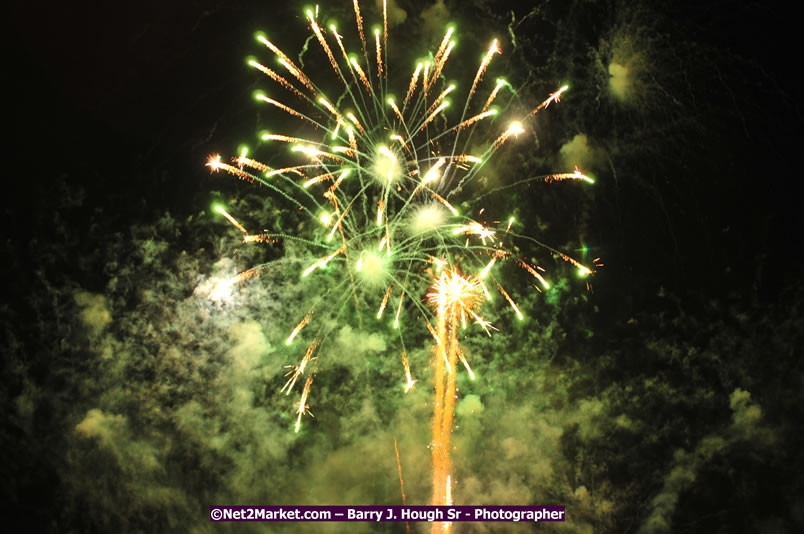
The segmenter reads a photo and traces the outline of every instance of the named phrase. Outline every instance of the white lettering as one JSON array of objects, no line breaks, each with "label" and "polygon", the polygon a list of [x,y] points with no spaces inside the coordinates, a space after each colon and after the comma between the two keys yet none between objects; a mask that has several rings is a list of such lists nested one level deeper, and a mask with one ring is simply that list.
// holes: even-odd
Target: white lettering
[{"label": "white lettering", "polygon": [[364,511],[348,508],[348,519],[352,520],[361,521],[373,521],[377,522],[381,521],[383,511]]},{"label": "white lettering", "polygon": [[410,521],[427,521],[431,522],[444,520],[444,512],[440,509],[422,511],[418,510],[413,510],[406,508],[402,508],[401,515],[403,520]]}]

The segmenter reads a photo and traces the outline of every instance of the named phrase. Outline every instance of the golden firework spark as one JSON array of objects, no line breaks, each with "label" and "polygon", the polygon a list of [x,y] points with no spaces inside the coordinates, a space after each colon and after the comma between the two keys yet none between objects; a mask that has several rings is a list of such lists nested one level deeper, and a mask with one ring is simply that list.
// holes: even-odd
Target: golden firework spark
[{"label": "golden firework spark", "polygon": [[[432,505],[450,505],[452,500],[450,487],[452,463],[451,456],[451,438],[456,396],[456,368],[459,357],[473,379],[474,376],[458,345],[458,317],[464,318],[468,314],[480,318],[474,311],[483,299],[480,279],[474,276],[464,276],[454,268],[442,273],[436,280],[427,296],[428,301],[435,307],[437,320],[436,334],[439,341],[436,346],[435,369],[435,396],[432,426]],[[437,531],[437,525],[433,524],[433,532]],[[444,524],[443,528],[448,529],[450,525]]]}]

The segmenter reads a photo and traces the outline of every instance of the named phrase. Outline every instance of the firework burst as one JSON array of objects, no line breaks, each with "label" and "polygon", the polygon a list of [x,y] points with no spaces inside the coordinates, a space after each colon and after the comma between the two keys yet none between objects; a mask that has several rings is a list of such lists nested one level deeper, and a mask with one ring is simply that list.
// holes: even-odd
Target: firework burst
[{"label": "firework burst", "polygon": [[[589,274],[593,271],[573,259],[533,239],[512,231],[513,220],[476,220],[455,206],[469,210],[487,193],[468,193],[476,189],[481,170],[506,143],[528,132],[527,121],[561,97],[568,87],[560,87],[526,115],[504,121],[498,101],[504,93],[513,99],[513,92],[505,80],[483,83],[494,56],[502,52],[496,39],[489,45],[455,114],[450,100],[463,91],[445,82],[443,74],[455,45],[452,26],[428,58],[417,63],[411,74],[399,73],[388,62],[388,25],[383,4],[383,23],[367,41],[358,0],[352,0],[359,41],[356,55],[347,52],[347,43],[335,25],[320,26],[318,8],[305,12],[307,24],[327,63],[310,76],[262,33],[256,39],[270,51],[274,62],[249,61],[249,65],[272,80],[271,96],[260,92],[255,98],[298,123],[293,132],[262,132],[259,137],[277,153],[277,145],[287,145],[287,163],[274,167],[250,158],[246,149],[228,163],[216,155],[209,158],[208,167],[266,187],[317,227],[303,236],[267,232],[255,237],[222,208],[218,211],[244,235],[244,242],[298,241],[310,254],[300,273],[309,278],[328,267],[341,274],[301,317],[286,341],[289,346],[320,313],[319,308],[333,308],[336,316],[352,305],[360,319],[364,304],[374,302],[377,320],[393,313],[393,328],[399,331],[406,392],[415,384],[404,347],[403,324],[409,318],[423,321],[436,340],[434,418],[433,422],[434,504],[451,500],[449,445],[454,410],[456,365],[459,358],[472,379],[474,375],[457,342],[458,326],[472,321],[488,332],[493,327],[475,311],[481,302],[491,298],[489,288],[499,291],[520,319],[522,314],[501,283],[498,265],[512,258],[548,288],[541,268],[514,257],[508,244],[519,236],[544,248]],[[298,379],[308,373],[297,412],[296,432],[305,413],[318,357],[312,358],[313,351],[324,354],[326,334],[319,329],[298,365],[289,365],[289,378],[282,391],[289,394]],[[578,170],[515,181],[512,185],[538,180],[592,180]],[[242,280],[242,276],[222,283],[227,288]],[[388,89],[396,85],[401,91],[399,100]],[[432,310],[423,303],[429,287]],[[268,269],[270,264],[249,270]]]}]

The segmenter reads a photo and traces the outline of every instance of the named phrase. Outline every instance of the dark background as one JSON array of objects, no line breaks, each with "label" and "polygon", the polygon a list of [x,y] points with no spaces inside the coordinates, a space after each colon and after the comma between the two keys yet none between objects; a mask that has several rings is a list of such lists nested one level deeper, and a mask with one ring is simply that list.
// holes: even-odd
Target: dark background
[{"label": "dark background", "polygon": [[[8,189],[18,191],[16,206],[31,206],[45,178],[68,172],[87,189],[93,201],[108,206],[125,198],[128,206],[144,199],[148,209],[188,210],[209,185],[196,165],[211,153],[232,149],[257,122],[250,92],[260,86],[240,59],[258,52],[252,34],[277,19],[297,21],[272,32],[276,40],[301,41],[301,8],[292,3],[223,2],[137,3],[128,6],[13,3],[10,11],[11,61],[7,82],[15,96],[10,104],[15,160],[23,163]],[[654,8],[652,31],[664,33],[678,55],[677,65],[653,65],[678,108],[671,111],[675,129],[649,123],[669,120],[661,103],[635,125],[625,113],[599,109],[582,118],[587,129],[636,129],[646,145],[664,144],[662,158],[644,157],[632,167],[631,186],[605,191],[606,200],[618,197],[617,214],[603,213],[605,225],[597,232],[620,235],[621,242],[606,242],[608,255],[620,254],[607,271],[639,269],[640,276],[653,272],[653,281],[679,288],[716,286],[719,291],[751,288],[756,295],[769,299],[795,279],[801,253],[796,245],[795,158],[801,139],[796,127],[800,112],[800,83],[795,73],[795,32],[787,12],[772,3],[717,2]],[[578,74],[582,53],[606,32],[617,8],[593,2],[559,6],[547,1],[539,12],[554,18],[554,28],[531,18],[518,27],[525,39],[555,50],[520,54],[530,61],[564,62],[562,74]],[[497,20],[503,28],[512,13],[527,14],[532,6],[521,2],[478,2],[469,8],[481,20]],[[10,235],[24,239],[32,229],[21,217],[11,216]],[[659,202],[665,220],[646,220]],[[516,69],[519,76],[546,66],[537,64]],[[578,117],[588,110],[580,106],[571,111]]]}]

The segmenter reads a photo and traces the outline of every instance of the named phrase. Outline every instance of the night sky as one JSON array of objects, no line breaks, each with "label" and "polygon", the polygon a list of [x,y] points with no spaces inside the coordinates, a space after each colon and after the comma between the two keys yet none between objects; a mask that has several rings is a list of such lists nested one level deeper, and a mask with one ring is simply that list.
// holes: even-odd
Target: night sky
[{"label": "night sky", "polygon": [[[211,207],[220,202],[247,228],[309,238],[317,231],[298,209],[271,191],[205,167],[209,155],[235,156],[243,143],[271,167],[289,161],[287,146],[257,142],[258,131],[302,135],[299,121],[253,100],[256,89],[303,109],[305,105],[245,63],[248,56],[272,65],[272,53],[253,38],[258,29],[337,95],[330,66],[312,35],[301,2],[214,1],[42,4],[14,1],[6,13],[7,158],[3,212],[3,299],[0,303],[2,499],[6,518],[36,532],[405,532],[405,524],[211,524],[210,504],[402,504],[393,440],[398,442],[408,504],[429,504],[434,341],[412,308],[402,335],[374,317],[385,287],[317,312],[296,343],[286,347],[286,336],[343,271],[333,268],[304,279],[300,271],[321,256],[291,238],[253,245]],[[455,504],[566,505],[568,521],[553,524],[457,523],[454,532],[691,533],[791,533],[804,531],[804,365],[801,360],[804,325],[800,207],[801,95],[798,18],[775,4],[753,2],[390,0],[389,60],[397,95],[403,95],[417,59],[435,51],[448,23],[456,23],[457,47],[444,70],[443,82],[457,81],[461,104],[492,38],[501,45],[477,93],[484,99],[497,77],[506,76],[505,117],[526,114],[564,83],[571,89],[528,124],[526,135],[508,142],[484,169],[479,185],[456,193],[456,204],[526,178],[582,169],[595,183],[533,181],[491,194],[480,203],[491,218],[517,217],[516,231],[551,247],[513,239],[512,254],[543,266],[551,287],[537,291],[529,274],[509,260],[494,268],[526,318],[520,322],[500,294],[481,311],[499,330],[489,337],[476,325],[461,332],[460,344],[478,377],[472,381],[460,368],[452,450]],[[316,335],[322,339],[308,404],[313,414],[294,432],[301,383],[288,397],[281,390],[287,365],[296,365]],[[320,3],[321,21],[337,20],[348,49],[358,51],[351,1]],[[224,301],[209,298],[215,284],[261,264],[271,266],[233,289]],[[550,249],[602,267],[585,279]],[[367,29],[383,21],[375,0],[362,0]],[[401,342],[418,383],[405,394]],[[500,126],[474,133],[469,148],[487,146]],[[459,121],[460,104],[446,113],[451,126]]]}]

